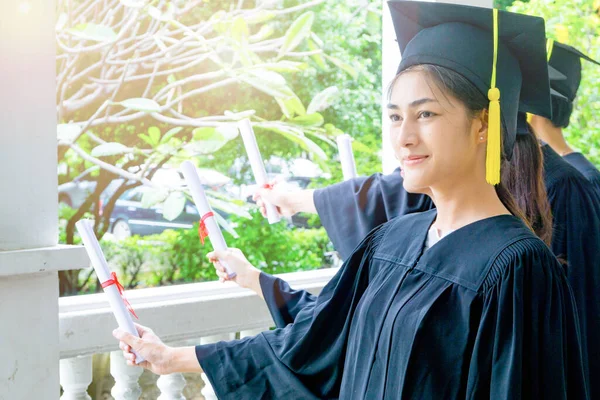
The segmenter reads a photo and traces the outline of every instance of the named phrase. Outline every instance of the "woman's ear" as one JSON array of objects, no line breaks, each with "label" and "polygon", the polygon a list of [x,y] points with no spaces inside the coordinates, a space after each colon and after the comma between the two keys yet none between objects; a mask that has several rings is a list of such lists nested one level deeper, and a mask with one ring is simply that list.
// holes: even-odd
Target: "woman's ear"
[{"label": "woman's ear", "polygon": [[484,109],[477,114],[475,118],[475,126],[477,129],[476,133],[477,137],[477,143],[483,143],[487,141],[488,125],[488,118],[489,114],[487,109]]}]

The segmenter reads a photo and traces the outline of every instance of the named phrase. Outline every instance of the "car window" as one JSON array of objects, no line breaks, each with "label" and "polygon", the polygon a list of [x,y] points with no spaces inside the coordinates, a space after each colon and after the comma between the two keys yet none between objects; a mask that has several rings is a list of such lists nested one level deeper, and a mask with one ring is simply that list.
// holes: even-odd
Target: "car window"
[{"label": "car window", "polygon": [[142,202],[143,193],[139,191],[134,191],[133,195],[131,196],[130,201]]},{"label": "car window", "polygon": [[138,190],[132,189],[127,191],[123,194],[122,199],[126,200],[131,201],[141,202],[142,200],[143,193]]}]

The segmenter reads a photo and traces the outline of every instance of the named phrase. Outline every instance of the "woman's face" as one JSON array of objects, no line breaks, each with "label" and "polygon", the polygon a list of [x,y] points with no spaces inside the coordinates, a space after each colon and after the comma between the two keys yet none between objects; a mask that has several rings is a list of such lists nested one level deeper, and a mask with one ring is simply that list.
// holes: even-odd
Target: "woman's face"
[{"label": "woman's face", "polygon": [[458,99],[442,91],[426,73],[418,70],[405,71],[393,85],[388,108],[388,114],[391,121],[390,135],[395,154],[401,164],[404,178],[404,187],[408,192],[427,193],[438,189],[442,190],[455,188],[467,179],[485,179],[485,143],[487,128],[483,114],[475,118],[470,117],[467,108]]}]

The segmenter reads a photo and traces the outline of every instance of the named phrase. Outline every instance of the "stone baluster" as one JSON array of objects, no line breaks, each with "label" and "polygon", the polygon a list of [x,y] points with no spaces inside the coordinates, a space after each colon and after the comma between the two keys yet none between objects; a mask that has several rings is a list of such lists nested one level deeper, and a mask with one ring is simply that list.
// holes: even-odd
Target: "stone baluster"
[{"label": "stone baluster", "polygon": [[264,327],[266,328],[260,328],[248,330],[241,331],[240,334],[240,338],[243,338],[251,336],[255,336],[265,331],[269,331],[269,327]]},{"label": "stone baluster", "polygon": [[160,376],[157,382],[157,385],[161,392],[161,394],[157,400],[186,400],[183,394],[183,390],[186,384],[186,380],[181,373],[173,373],[175,374],[164,375]]},{"label": "stone baluster", "polygon": [[63,394],[60,398],[60,400],[91,400],[91,397],[87,394],[87,389],[92,380],[92,355],[59,360],[60,362],[60,383],[63,389]]},{"label": "stone baluster", "polygon": [[[201,373],[201,377],[204,382],[205,386],[201,391],[201,394],[204,396],[205,400],[218,400],[218,399],[212,387],[208,378],[205,373]],[[214,343],[220,341],[226,341],[235,339],[235,333],[229,333],[231,334],[226,334],[204,337],[201,340],[201,344],[207,344]]]},{"label": "stone baluster", "polygon": [[110,359],[110,372],[115,380],[115,384],[112,389],[111,393],[115,400],[138,400],[142,392],[138,381],[143,371],[143,367],[134,367],[128,366],[121,350],[111,352]]}]

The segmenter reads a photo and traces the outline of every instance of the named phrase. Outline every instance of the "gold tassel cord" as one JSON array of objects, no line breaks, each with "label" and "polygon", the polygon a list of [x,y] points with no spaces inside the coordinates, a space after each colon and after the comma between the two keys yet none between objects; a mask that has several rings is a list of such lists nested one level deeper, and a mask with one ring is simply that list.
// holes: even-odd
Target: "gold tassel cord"
[{"label": "gold tassel cord", "polygon": [[488,99],[490,100],[488,114],[488,132],[486,158],[486,181],[492,185],[497,185],[500,181],[501,149],[501,135],[500,128],[501,124],[500,119],[500,104],[499,100],[500,96],[500,92],[498,88],[493,88],[488,91]]},{"label": "gold tassel cord", "polygon": [[488,114],[488,132],[486,152],[486,181],[492,185],[496,185],[500,183],[501,149],[501,126],[500,91],[496,86],[496,77],[498,42],[498,10],[493,8],[494,40],[494,47],[491,86],[488,92],[489,105]]}]

